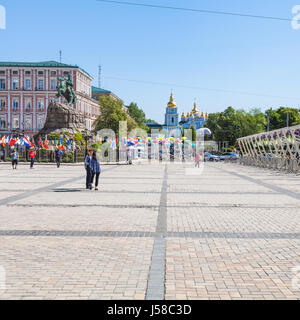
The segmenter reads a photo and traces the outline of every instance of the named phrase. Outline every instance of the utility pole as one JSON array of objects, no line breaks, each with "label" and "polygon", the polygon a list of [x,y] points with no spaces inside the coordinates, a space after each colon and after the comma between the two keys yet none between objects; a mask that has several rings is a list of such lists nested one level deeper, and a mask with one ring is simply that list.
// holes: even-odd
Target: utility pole
[{"label": "utility pole", "polygon": [[101,65],[99,65],[98,74],[98,87],[101,88],[101,79],[102,69]]},{"label": "utility pole", "polygon": [[267,132],[271,131],[270,130],[270,117],[268,112],[267,117]]},{"label": "utility pole", "polygon": [[60,49],[59,54],[60,63],[62,63],[62,51]]},{"label": "utility pole", "polygon": [[287,113],[287,129],[289,126],[289,113]]}]

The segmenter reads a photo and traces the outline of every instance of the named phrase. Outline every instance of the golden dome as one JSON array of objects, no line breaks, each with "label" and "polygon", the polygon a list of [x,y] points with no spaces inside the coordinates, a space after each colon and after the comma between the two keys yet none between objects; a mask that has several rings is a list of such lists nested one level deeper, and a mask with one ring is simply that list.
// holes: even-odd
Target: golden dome
[{"label": "golden dome", "polygon": [[188,111],[187,116],[187,118],[190,118],[190,113]]},{"label": "golden dome", "polygon": [[176,108],[177,106],[177,105],[174,100],[173,93],[171,93],[170,100],[168,104],[168,107],[171,108]]},{"label": "golden dome", "polygon": [[206,118],[208,119],[209,118],[209,114],[207,112],[206,114]]},{"label": "golden dome", "polygon": [[185,113],[183,111],[182,116],[182,118],[185,118]]},{"label": "golden dome", "polygon": [[192,111],[192,114],[199,114],[199,110],[197,109],[197,105],[195,100],[194,105],[194,107]]},{"label": "golden dome", "polygon": [[201,115],[201,117],[204,117],[204,112],[202,112]]}]

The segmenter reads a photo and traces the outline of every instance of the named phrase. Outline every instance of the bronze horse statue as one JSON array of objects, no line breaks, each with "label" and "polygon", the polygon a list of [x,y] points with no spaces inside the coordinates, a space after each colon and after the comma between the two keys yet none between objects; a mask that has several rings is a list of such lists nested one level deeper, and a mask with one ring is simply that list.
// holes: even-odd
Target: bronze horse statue
[{"label": "bronze horse statue", "polygon": [[69,105],[73,104],[77,102],[77,99],[76,94],[74,89],[74,85],[70,75],[69,74],[68,79],[67,79],[63,77],[59,77],[59,85],[57,88],[58,92],[57,94],[57,98],[64,97],[67,102],[67,105]]}]

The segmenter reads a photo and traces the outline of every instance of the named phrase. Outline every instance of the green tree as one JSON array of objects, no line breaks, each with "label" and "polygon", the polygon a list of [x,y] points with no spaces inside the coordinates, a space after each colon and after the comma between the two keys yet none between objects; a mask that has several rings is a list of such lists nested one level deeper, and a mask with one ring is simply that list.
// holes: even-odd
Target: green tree
[{"label": "green tree", "polygon": [[265,114],[267,118],[268,115],[270,119],[270,131],[282,128],[285,128],[287,125],[287,117],[289,117],[289,126],[294,126],[300,124],[300,117],[299,110],[295,108],[291,108],[281,107],[276,110],[270,109],[268,109]]},{"label": "green tree", "polygon": [[263,113],[258,109],[254,109],[249,112],[242,110],[236,110],[232,107],[228,107],[224,112],[210,114],[206,125],[212,132],[214,140],[223,142],[227,141],[230,145],[234,146],[238,138],[246,136],[265,131],[266,119]]},{"label": "green tree", "polygon": [[123,109],[122,102],[117,100],[112,97],[107,96],[103,96],[99,98],[100,108],[100,116],[96,120],[94,124],[94,130],[97,131],[103,129],[112,129],[118,137],[119,133],[119,121],[127,121],[127,128],[128,132],[139,126],[138,125],[135,120],[130,117]]},{"label": "green tree", "polygon": [[148,123],[151,124],[149,123],[154,124],[159,124],[154,120],[150,119],[146,119],[146,123]]},{"label": "green tree", "polygon": [[148,127],[146,125],[146,116],[143,110],[139,108],[137,104],[132,102],[127,108],[128,108],[128,113],[132,119],[134,119],[138,126],[146,131],[148,130]]},{"label": "green tree", "polygon": [[197,134],[196,130],[194,126],[191,126],[192,134],[192,141],[195,142],[197,141]]}]

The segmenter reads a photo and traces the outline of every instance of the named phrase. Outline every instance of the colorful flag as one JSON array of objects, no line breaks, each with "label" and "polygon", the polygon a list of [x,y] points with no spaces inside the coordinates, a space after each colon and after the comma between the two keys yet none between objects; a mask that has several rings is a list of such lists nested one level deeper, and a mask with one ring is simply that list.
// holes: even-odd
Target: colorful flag
[{"label": "colorful flag", "polygon": [[45,149],[47,150],[48,148],[48,141],[46,137],[44,144]]},{"label": "colorful flag", "polygon": [[76,149],[76,144],[75,137],[73,137],[73,151],[77,150]]},{"label": "colorful flag", "polygon": [[9,146],[12,146],[10,147],[14,146],[17,141],[16,139],[12,138],[11,138],[9,142]]},{"label": "colorful flag", "polygon": [[29,148],[32,147],[32,144],[29,139],[25,136],[23,139],[23,144]]},{"label": "colorful flag", "polygon": [[43,147],[43,142],[41,136],[39,138],[39,145],[42,149]]},{"label": "colorful flag", "polygon": [[60,139],[60,143],[59,147],[63,152],[64,148],[63,139],[61,135]]},{"label": "colorful flag", "polygon": [[67,141],[68,149],[71,150],[72,150],[71,143],[68,137]]}]

